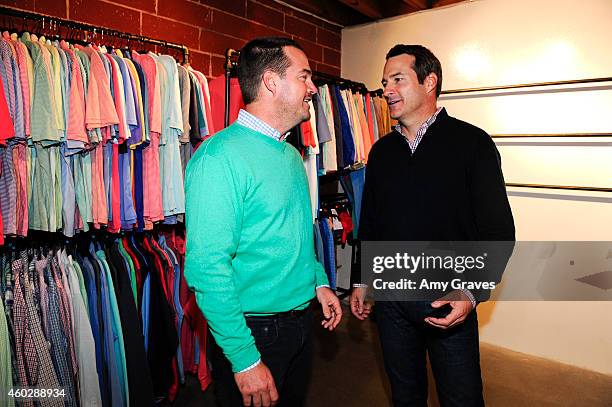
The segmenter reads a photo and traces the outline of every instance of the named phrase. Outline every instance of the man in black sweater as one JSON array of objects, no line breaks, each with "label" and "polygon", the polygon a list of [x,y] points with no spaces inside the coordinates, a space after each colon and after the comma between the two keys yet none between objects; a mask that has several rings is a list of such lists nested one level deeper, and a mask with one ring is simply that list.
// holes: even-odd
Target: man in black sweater
[{"label": "man in black sweater", "polygon": [[[449,116],[444,108],[437,108],[437,99],[441,92],[442,74],[440,62],[428,49],[419,45],[396,45],[387,53],[382,82],[391,117],[399,121],[394,131],[383,137],[372,147],[368,161],[359,228],[359,240],[364,241],[514,241],[514,223],[505,188],[498,151],[487,133],[472,125]],[[380,301],[376,303],[376,314],[386,371],[391,385],[394,406],[427,406],[426,352],[428,353],[442,406],[484,406],[479,356],[478,324],[474,294],[467,290],[455,290],[448,296],[433,302],[413,301]],[[370,306],[365,301],[367,287],[361,280],[357,264],[352,273],[353,290],[350,301],[352,313],[361,321],[369,316]],[[436,318],[431,311],[444,306],[450,308],[448,315]]]}]

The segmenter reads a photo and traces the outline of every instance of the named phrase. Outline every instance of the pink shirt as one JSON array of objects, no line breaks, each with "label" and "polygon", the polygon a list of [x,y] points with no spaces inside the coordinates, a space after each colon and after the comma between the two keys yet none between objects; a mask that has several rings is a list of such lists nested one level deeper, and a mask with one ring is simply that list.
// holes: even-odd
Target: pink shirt
[{"label": "pink shirt", "polygon": [[189,68],[194,73],[200,84],[204,96],[205,112],[207,128],[208,132],[208,136],[215,134],[215,128],[212,117],[212,113],[210,99],[210,95],[208,83],[207,78],[200,72]]},{"label": "pink shirt", "polygon": [[60,45],[72,61],[72,83],[69,96],[70,104],[67,127],[67,139],[82,142],[86,145],[89,143],[85,125],[85,100],[84,85],[80,66],[74,51],[73,52],[63,40]]},{"label": "pink shirt", "polygon": [[133,51],[132,56],[137,63],[139,63],[145,75],[146,79],[149,106],[145,106],[149,114],[149,121],[150,139],[149,144],[143,151],[143,180],[144,187],[143,191],[144,201],[143,215],[145,220],[145,229],[150,230],[153,226],[153,222],[164,220],[161,182],[160,173],[159,148],[162,116],[161,109],[161,90],[156,62],[154,58],[147,54],[142,55]]},{"label": "pink shirt", "polygon": [[134,59],[141,67],[147,80],[147,89],[149,106],[147,107],[149,119],[149,131],[154,132],[161,133],[161,122],[162,118],[161,109],[161,90],[157,68],[154,58],[147,54],[142,55],[132,50],[132,56]]},{"label": "pink shirt", "polygon": [[77,48],[88,55],[90,59],[90,71],[86,103],[85,121],[87,129],[100,128],[115,124],[119,124],[119,120],[110,90],[110,79],[106,73],[103,62],[97,52],[92,47],[85,47],[77,45]]},{"label": "pink shirt", "polygon": [[29,56],[26,46],[19,41],[12,41],[15,47],[19,70],[19,77],[21,85],[23,98],[25,131],[26,135],[30,136],[31,133],[30,128],[30,105],[30,84],[28,78],[28,68],[27,59]]}]

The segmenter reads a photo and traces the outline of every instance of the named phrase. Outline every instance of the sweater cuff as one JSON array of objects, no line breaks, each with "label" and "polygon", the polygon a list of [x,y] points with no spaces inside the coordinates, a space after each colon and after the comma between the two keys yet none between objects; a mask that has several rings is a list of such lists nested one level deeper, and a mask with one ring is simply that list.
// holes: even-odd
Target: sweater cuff
[{"label": "sweater cuff", "polygon": [[261,355],[254,344],[245,349],[237,355],[231,358],[232,359],[228,358],[231,362],[234,373],[242,372],[251,369],[257,365],[261,359]]},{"label": "sweater cuff", "polygon": [[253,369],[254,368],[261,363],[261,358],[254,363],[246,368],[234,373],[243,373]]}]

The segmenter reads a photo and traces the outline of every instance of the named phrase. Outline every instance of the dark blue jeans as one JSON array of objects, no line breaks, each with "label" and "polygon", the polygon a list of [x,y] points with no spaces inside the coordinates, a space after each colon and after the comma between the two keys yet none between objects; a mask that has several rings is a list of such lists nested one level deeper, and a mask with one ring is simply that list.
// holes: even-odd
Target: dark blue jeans
[{"label": "dark blue jeans", "polygon": [[[313,346],[311,330],[313,318],[311,309],[295,315],[283,314],[274,316],[256,317],[246,317],[246,321],[254,337],[256,346],[262,357],[262,361],[270,370],[280,397],[278,406],[289,407],[298,407],[303,405],[307,393],[311,370]],[[234,407],[243,406],[242,397],[235,382],[234,375],[229,362],[209,332],[209,357],[212,367],[212,375],[217,403],[224,407]]]},{"label": "dark blue jeans", "polygon": [[385,367],[391,386],[394,407],[417,406],[427,406],[427,380],[426,353],[428,353],[436,384],[439,399],[441,407],[454,406],[461,407],[484,406],[480,365],[477,315],[473,310],[464,323],[447,330],[432,327],[425,323],[424,319],[432,309],[428,302],[377,302],[375,308]]}]

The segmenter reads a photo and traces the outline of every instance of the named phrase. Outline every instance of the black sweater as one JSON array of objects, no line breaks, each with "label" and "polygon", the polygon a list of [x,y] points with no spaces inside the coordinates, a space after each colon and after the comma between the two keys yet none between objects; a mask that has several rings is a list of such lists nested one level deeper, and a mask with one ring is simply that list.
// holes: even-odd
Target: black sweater
[{"label": "black sweater", "polygon": [[[385,136],[374,144],[369,155],[363,194],[358,237],[362,241],[513,241],[515,237],[514,222],[507,196],[502,172],[499,152],[489,135],[478,127],[449,116],[443,108],[436,120],[429,128],[413,154],[404,136],[395,131]],[[360,277],[359,264],[354,264],[351,281],[358,282]]]}]

